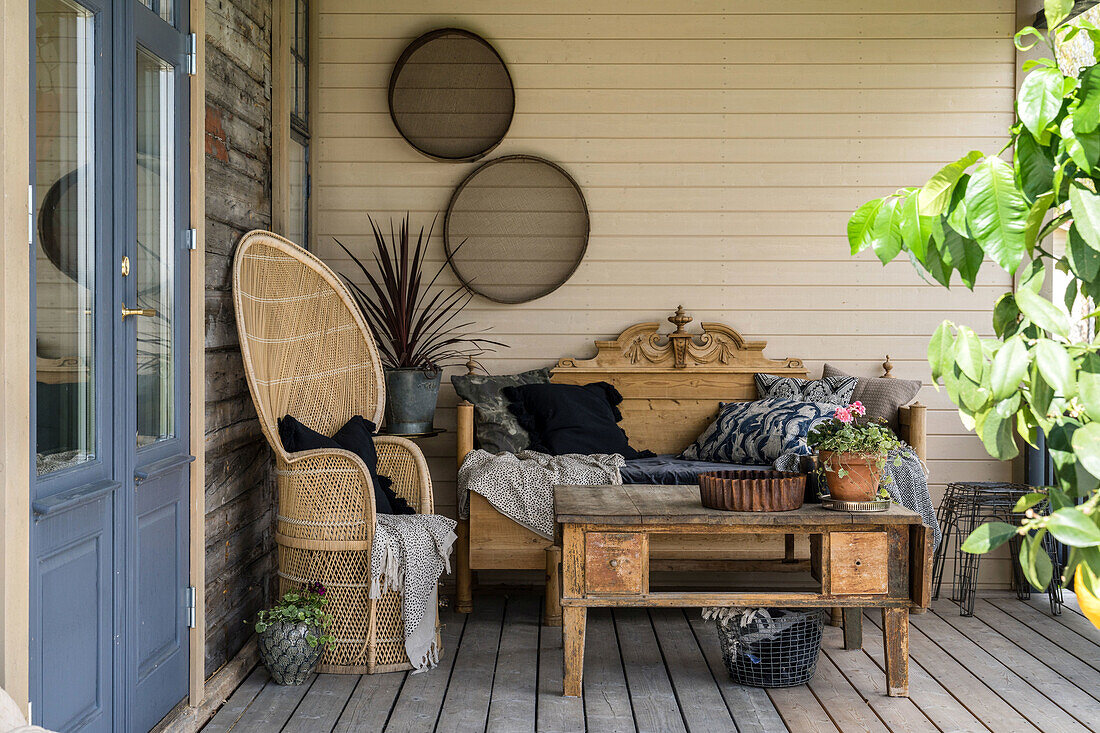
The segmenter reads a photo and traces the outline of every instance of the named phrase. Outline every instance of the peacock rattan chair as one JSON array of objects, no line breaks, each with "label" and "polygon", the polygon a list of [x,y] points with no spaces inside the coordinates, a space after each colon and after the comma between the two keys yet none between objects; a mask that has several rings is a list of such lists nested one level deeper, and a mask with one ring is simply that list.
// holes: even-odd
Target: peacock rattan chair
[{"label": "peacock rattan chair", "polygon": [[[369,598],[370,549],[376,523],[373,489],[367,468],[357,455],[347,450],[325,449],[287,453],[278,435],[277,420],[288,413],[324,435],[332,435],[355,414],[380,424],[385,402],[383,369],[374,340],[347,287],[331,269],[309,252],[268,231],[251,231],[241,239],[233,263],[233,294],[240,345],[247,380],[263,432],[276,457],[278,508],[276,532],[280,594],[317,580],[326,586],[336,643],[321,657],[320,672],[371,673],[412,669],[405,651],[399,595],[391,590],[375,601]],[[433,512],[432,483],[423,454],[410,440],[377,435],[378,471],[392,479],[394,490],[421,513]]]}]

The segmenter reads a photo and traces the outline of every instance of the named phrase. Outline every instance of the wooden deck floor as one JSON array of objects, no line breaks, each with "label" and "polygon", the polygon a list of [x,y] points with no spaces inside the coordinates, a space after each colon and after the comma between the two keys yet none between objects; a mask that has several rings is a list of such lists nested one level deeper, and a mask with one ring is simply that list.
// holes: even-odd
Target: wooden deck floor
[{"label": "wooden deck floor", "polygon": [[1100,634],[1076,610],[1071,595],[1061,617],[1051,617],[1045,595],[1024,603],[1011,596],[979,597],[973,618],[961,618],[953,604],[938,601],[931,613],[911,617],[910,699],[885,697],[879,613],[865,615],[864,651],[843,652],[840,629],[828,627],[816,677],[807,687],[765,691],[731,684],[724,669],[714,629],[699,619],[697,610],[662,609],[592,610],[589,617],[583,699],[561,697],[561,631],[539,625],[539,598],[531,593],[476,597],[474,615],[445,614],[445,659],[435,671],[414,675],[401,673],[367,676],[318,675],[299,688],[276,686],[262,667],[255,669],[205,728],[208,733],[368,731],[695,731],[713,733],[720,731],[861,731],[1032,731],[1073,732],[1100,731]]}]

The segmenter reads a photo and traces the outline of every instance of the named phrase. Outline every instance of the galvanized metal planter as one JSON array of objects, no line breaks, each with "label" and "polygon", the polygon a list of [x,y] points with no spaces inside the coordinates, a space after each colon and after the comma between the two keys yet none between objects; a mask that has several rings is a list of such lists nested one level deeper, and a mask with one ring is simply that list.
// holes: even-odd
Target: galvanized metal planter
[{"label": "galvanized metal planter", "polygon": [[415,434],[431,432],[441,379],[441,370],[428,370],[417,368],[387,369],[385,370],[386,390],[385,418],[387,432],[397,434]]}]

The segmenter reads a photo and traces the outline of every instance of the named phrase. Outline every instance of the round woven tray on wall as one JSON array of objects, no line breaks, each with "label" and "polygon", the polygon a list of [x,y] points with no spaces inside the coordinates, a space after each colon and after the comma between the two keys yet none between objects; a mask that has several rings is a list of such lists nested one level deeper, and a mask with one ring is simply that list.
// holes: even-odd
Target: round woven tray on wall
[{"label": "round woven tray on wall", "polygon": [[444,245],[448,259],[456,275],[468,289],[496,302],[513,304],[527,302],[549,294],[566,282],[579,266],[587,247],[589,232],[589,215],[583,193],[574,179],[558,165],[532,155],[511,155],[497,158],[483,164],[471,173],[456,189],[449,203],[444,223]]},{"label": "round woven tray on wall", "polygon": [[452,28],[430,31],[415,39],[404,51],[395,65],[389,84],[389,106],[392,119],[401,136],[421,153],[442,161],[472,161],[483,157],[499,144],[508,130],[514,114],[515,98],[511,77],[500,55],[486,40],[468,31]]},{"label": "round woven tray on wall", "polygon": [[806,474],[765,470],[729,470],[701,473],[698,477],[702,505],[708,508],[730,511],[792,511],[802,506],[805,494]]}]

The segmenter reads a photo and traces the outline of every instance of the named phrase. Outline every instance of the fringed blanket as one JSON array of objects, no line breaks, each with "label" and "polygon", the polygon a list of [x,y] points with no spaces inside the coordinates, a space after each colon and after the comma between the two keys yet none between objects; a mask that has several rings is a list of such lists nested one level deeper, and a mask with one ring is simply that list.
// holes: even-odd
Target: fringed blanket
[{"label": "fringed blanket", "polygon": [[459,507],[460,517],[469,517],[468,500],[469,490],[485,497],[493,507],[509,518],[545,538],[553,539],[555,519],[553,486],[558,485],[617,485],[622,483],[620,469],[626,462],[619,454],[599,454],[593,455],[571,454],[555,456],[529,451],[493,454],[483,450],[474,450],[467,455],[458,471]]},{"label": "fringed blanket", "polygon": [[436,667],[439,650],[436,642],[435,615],[439,579],[444,571],[450,572],[449,558],[456,538],[454,520],[440,515],[400,515],[378,514],[371,555],[370,598],[378,598],[387,591],[392,590],[401,594],[406,654],[417,672]]}]

